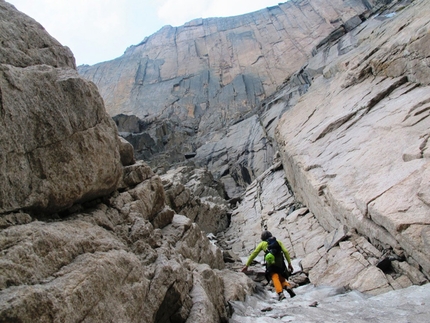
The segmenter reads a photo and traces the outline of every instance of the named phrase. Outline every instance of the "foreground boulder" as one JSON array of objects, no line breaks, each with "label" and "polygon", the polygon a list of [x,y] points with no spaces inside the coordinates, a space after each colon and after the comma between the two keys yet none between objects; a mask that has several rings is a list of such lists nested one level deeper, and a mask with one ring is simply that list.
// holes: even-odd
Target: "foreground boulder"
[{"label": "foreground boulder", "polygon": [[244,299],[244,286],[248,286],[246,293],[252,292],[252,284],[239,273],[227,273],[233,280],[227,282],[223,280],[225,270],[221,251],[208,240],[197,225],[184,216],[178,215],[164,206],[163,188],[159,177],[152,174],[139,185],[122,193],[117,193],[107,201],[73,214],[61,222],[44,222],[36,221],[23,225],[12,226],[0,232],[0,263],[2,270],[0,285],[0,321],[41,322],[83,322],[106,321],[147,322],[184,322],[191,316],[193,322],[207,322],[208,316],[214,321],[226,321],[230,313],[226,301]]},{"label": "foreground boulder", "polygon": [[[241,300],[252,291],[253,283],[241,274],[225,271],[222,252],[208,239],[199,226],[183,215],[177,214],[167,206],[162,180],[143,162],[135,162],[130,144],[120,139],[114,123],[106,113],[102,100],[94,84],[81,78],[77,73],[71,53],[48,35],[40,25],[5,2],[0,0],[0,25],[2,46],[0,50],[0,159],[0,318],[0,322],[202,322],[213,321],[226,322],[231,313],[228,300]],[[224,279],[227,274],[231,282]]]},{"label": "foreground boulder", "polygon": [[1,102],[0,127],[0,183],[0,213],[10,212],[22,209],[33,212],[57,212],[69,207],[76,202],[81,202],[105,195],[115,190],[122,175],[119,151],[119,141],[115,125],[105,111],[102,99],[95,85],[79,76],[75,69],[74,59],[69,49],[62,46],[54,39],[35,21],[21,13],[5,2],[0,1],[0,38],[2,45],[0,52],[0,80]]}]

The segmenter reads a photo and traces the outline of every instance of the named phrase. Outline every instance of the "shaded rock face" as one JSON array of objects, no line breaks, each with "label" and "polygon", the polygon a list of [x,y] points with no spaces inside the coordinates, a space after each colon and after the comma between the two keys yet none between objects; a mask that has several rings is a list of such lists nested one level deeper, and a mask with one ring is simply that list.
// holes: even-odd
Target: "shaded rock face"
[{"label": "shaded rock face", "polygon": [[[168,208],[162,180],[143,162],[135,162],[131,145],[124,140],[120,140],[115,124],[105,111],[102,98],[94,84],[80,77],[74,67],[74,60],[69,50],[61,46],[44,31],[42,27],[7,3],[0,1],[0,38],[5,46],[0,49],[0,166],[0,322],[187,322],[226,321],[231,313],[228,302],[232,300],[242,300],[252,291],[253,282],[239,273],[226,272],[221,251],[206,236],[197,224]],[[213,192],[204,189],[199,196],[203,197]]]},{"label": "shaded rock face", "polygon": [[[194,322],[206,322],[209,316],[214,321],[226,321],[229,315],[227,300],[244,300],[244,295],[252,290],[252,284],[239,273],[225,272],[221,251],[210,242],[195,223],[165,207],[163,186],[159,177],[148,171],[148,167],[137,163],[130,168],[145,168],[139,172],[149,174],[140,184],[121,193],[116,193],[103,203],[94,204],[90,209],[85,207],[60,222],[44,222],[36,221],[23,225],[10,226],[0,232],[1,265],[2,271],[0,283],[0,321],[38,322],[83,322],[106,321],[148,322],[184,322],[192,316]],[[234,283],[222,280],[228,274]],[[24,264],[22,258],[28,259]]]},{"label": "shaded rock face", "polygon": [[161,176],[166,194],[166,203],[177,213],[185,215],[198,225],[204,232],[216,234],[227,229],[230,223],[230,209],[225,199],[226,193],[222,184],[214,180],[212,175],[207,169],[197,169],[189,167],[181,167],[171,170]]},{"label": "shaded rock face", "polygon": [[[258,118],[237,125],[255,113],[257,108],[291,75],[309,59],[318,44],[328,42],[331,38],[326,35],[342,35],[362,21],[364,15],[388,1],[332,1],[320,0],[315,1],[290,1],[252,13],[236,17],[203,19],[194,20],[180,27],[167,26],[138,44],[127,49],[123,56],[111,61],[89,66],[78,66],[79,73],[97,85],[105,101],[108,113],[112,116],[123,114],[130,116],[130,120],[123,123],[123,116],[116,118],[120,132],[127,132],[124,137],[134,145],[138,158],[149,162],[151,166],[184,162],[187,154],[196,152],[195,164],[199,167],[208,166],[217,178],[227,176],[222,180],[229,188],[229,197],[237,197],[255,178],[271,165],[273,153],[272,145],[266,140],[265,128]],[[129,121],[137,126],[129,127]]]},{"label": "shaded rock face", "polygon": [[37,212],[55,212],[69,207],[75,202],[81,202],[105,195],[115,190],[122,174],[119,152],[119,141],[115,125],[105,111],[102,100],[95,85],[79,76],[75,69],[73,56],[68,48],[63,47],[48,35],[39,24],[17,11],[3,0],[0,4],[1,28],[0,38],[3,45],[0,51],[0,91],[1,95],[0,116],[0,183],[0,214],[21,209]]}]

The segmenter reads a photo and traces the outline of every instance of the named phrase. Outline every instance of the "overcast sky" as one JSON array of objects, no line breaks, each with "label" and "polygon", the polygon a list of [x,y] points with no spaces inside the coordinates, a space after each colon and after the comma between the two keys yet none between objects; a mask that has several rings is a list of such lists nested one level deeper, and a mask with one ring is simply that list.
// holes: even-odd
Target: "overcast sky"
[{"label": "overcast sky", "polygon": [[122,55],[127,47],[140,43],[145,37],[154,33],[165,25],[179,26],[195,18],[221,17],[238,15],[258,10],[287,1],[285,0],[134,0],[6,0],[20,10],[41,23],[48,32],[62,44],[72,49],[78,65],[85,64],[92,64],[113,59]]}]

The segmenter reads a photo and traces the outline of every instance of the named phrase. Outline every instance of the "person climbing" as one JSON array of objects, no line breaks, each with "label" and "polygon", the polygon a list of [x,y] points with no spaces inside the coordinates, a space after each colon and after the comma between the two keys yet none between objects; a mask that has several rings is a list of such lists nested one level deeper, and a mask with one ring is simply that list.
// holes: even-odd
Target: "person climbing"
[{"label": "person climbing", "polygon": [[[266,230],[261,235],[261,241],[256,248],[251,254],[245,266],[242,270],[242,272],[246,272],[248,268],[257,255],[263,250],[265,253],[266,273],[266,277],[269,281],[270,277],[278,295],[278,300],[286,299],[282,289],[286,289],[292,299],[292,297],[296,296],[292,289],[290,284],[286,281],[293,269],[291,262],[289,253],[283,245],[281,241],[277,240],[270,232]],[[288,263],[288,270],[284,260],[284,256]]]}]

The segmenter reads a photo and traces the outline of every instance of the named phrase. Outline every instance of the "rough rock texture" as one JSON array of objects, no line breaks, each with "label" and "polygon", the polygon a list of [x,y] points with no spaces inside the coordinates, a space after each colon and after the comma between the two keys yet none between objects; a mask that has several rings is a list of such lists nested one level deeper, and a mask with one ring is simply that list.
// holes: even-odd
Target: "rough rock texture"
[{"label": "rough rock texture", "polygon": [[[424,275],[407,263],[404,258],[395,257],[389,250],[379,249],[373,246],[365,237],[360,235],[344,226],[341,226],[330,232],[324,229],[316,217],[307,207],[303,207],[289,189],[282,165],[277,163],[254,181],[247,189],[244,200],[233,212],[231,225],[225,233],[219,236],[221,246],[228,248],[240,257],[244,263],[250,253],[260,241],[260,233],[266,229],[283,242],[291,256],[295,273],[290,280],[298,285],[302,285],[309,282],[316,286],[329,286],[340,288],[356,290],[366,294],[375,295],[397,289],[401,289],[415,284],[419,285],[428,282]],[[263,253],[261,253],[252,268],[250,276],[257,281],[265,270],[261,265],[263,261]],[[234,268],[240,268],[237,262],[230,265]]]},{"label": "rough rock texture", "polygon": [[237,120],[257,106],[260,100],[271,94],[282,81],[308,59],[314,46],[335,29],[374,6],[385,1],[371,1],[351,0],[346,4],[339,0],[331,1],[319,0],[317,1],[291,1],[245,15],[227,18],[196,19],[180,27],[166,26],[140,43],[127,49],[123,56],[111,61],[90,66],[79,66],[80,73],[97,84],[106,103],[107,110],[112,116],[122,113],[135,115],[140,118],[150,119],[163,115],[172,120],[177,119],[193,128],[197,126],[201,134],[223,127],[231,121]]},{"label": "rough rock texture", "polygon": [[[239,273],[225,272],[222,252],[208,239],[199,226],[183,215],[177,214],[165,204],[166,198],[162,180],[142,161],[135,163],[132,146],[127,142],[119,139],[115,124],[107,114],[96,86],[78,75],[70,51],[60,45],[45,32],[41,26],[4,1],[0,1],[0,38],[3,46],[0,50],[0,254],[0,322],[206,322],[209,317],[214,322],[225,322],[231,314],[228,301],[243,300],[245,294],[251,293],[254,284]],[[225,274],[231,278],[231,283],[224,280]]]},{"label": "rough rock texture", "polygon": [[213,179],[212,174],[205,169],[196,169],[189,167],[181,167],[171,170],[161,176],[166,194],[166,204],[170,206],[176,213],[185,215],[198,225],[204,232],[216,234],[224,230],[229,226],[230,214],[229,208],[225,198],[226,194],[222,185]]},{"label": "rough rock texture", "polygon": [[222,166],[223,181],[228,187],[229,197],[237,197],[247,185],[272,164],[273,148],[265,138],[265,130],[257,118],[248,120],[240,125],[235,124],[254,114],[264,100],[309,59],[317,46],[330,40],[333,35],[342,35],[360,23],[368,13],[391,1],[373,0],[348,0],[302,0],[287,2],[249,14],[226,18],[197,19],[179,27],[166,26],[137,45],[127,49],[123,56],[111,61],[78,68],[80,74],[97,84],[104,99],[110,115],[127,114],[133,121],[124,122],[124,116],[116,119],[119,129],[135,148],[138,158],[151,161],[150,166],[183,162],[189,153],[197,154],[195,162],[198,167],[209,166],[213,172],[219,173]]},{"label": "rough rock texture", "polygon": [[[55,200],[38,186],[31,200],[14,193],[1,199],[2,205],[13,205],[0,214],[0,322],[226,322],[232,314],[231,322],[251,322],[265,316],[264,321],[297,320],[321,321],[321,317],[352,322],[367,321],[370,313],[381,316],[381,320],[428,321],[428,283],[429,276],[428,255],[428,188],[429,88],[428,48],[430,7],[427,0],[416,1],[402,1],[373,17],[370,11],[357,17],[353,1],[338,7],[354,11],[349,20],[325,20],[330,33],[315,36],[320,41],[310,46],[313,57],[287,74],[282,90],[269,97],[252,116],[235,119],[230,111],[218,119],[232,120],[228,128],[216,130],[174,125],[179,119],[164,121],[120,116],[115,121],[133,134],[157,133],[145,138],[160,145],[160,152],[173,159],[164,149],[171,138],[183,143],[183,132],[175,137],[175,129],[184,129],[186,134],[204,134],[194,147],[187,141],[185,157],[209,167],[194,170],[189,166],[158,176],[143,161],[136,162],[128,144],[118,139],[94,85],[78,78],[68,51],[46,63],[50,52],[58,53],[62,47],[13,45],[12,37],[7,43],[10,48],[19,48],[36,65],[2,64],[1,95],[1,116],[13,131],[2,131],[1,144],[16,149],[8,151],[0,173],[14,189],[30,176],[32,190],[41,181],[56,194],[66,195]],[[259,241],[261,231],[266,228],[285,243],[291,254],[295,271],[291,278],[298,294],[287,307],[272,304],[272,295],[237,270]],[[27,28],[10,33],[24,38],[36,31],[46,35],[34,22],[0,0],[2,18],[15,20],[0,28]],[[264,11],[270,13],[288,6],[304,9],[301,14],[313,15],[331,10],[326,1],[291,1]],[[89,187],[89,192],[62,191],[54,186],[59,165],[74,160],[73,156],[81,162],[64,165],[64,178]],[[229,201],[236,204],[228,230],[220,232],[230,221],[222,185],[229,197],[238,195],[237,183],[248,188],[243,196]],[[153,70],[148,59],[142,82],[154,71],[164,81],[165,61]],[[263,279],[260,255],[248,273],[256,282]],[[49,149],[57,144],[50,138],[70,132],[64,148]],[[85,139],[73,142],[73,128],[100,152],[88,152]],[[92,176],[107,176],[112,182],[91,182]],[[274,138],[278,141],[280,155],[272,156],[276,143],[266,144]],[[177,30],[197,30],[198,21]],[[35,172],[29,172],[22,156],[32,156],[28,161]],[[96,172],[89,175],[79,166],[85,164]],[[206,232],[218,232],[217,237],[204,233],[194,221],[199,222]],[[405,287],[406,302],[396,293]],[[236,83],[233,79],[222,87],[226,91]],[[320,290],[322,307],[313,297]],[[43,164],[62,156],[61,163]],[[79,111],[83,116],[66,113],[68,109]],[[378,301],[388,313],[381,313]],[[274,16],[266,15],[271,26]],[[33,204],[19,203],[18,197]],[[260,19],[258,25],[262,28],[266,20]],[[138,52],[143,44],[129,50]],[[331,298],[348,290],[353,292]],[[168,162],[160,166],[168,170]]]},{"label": "rough rock texture", "polygon": [[[122,193],[117,193],[104,203],[99,203],[88,209],[83,209],[60,222],[46,222],[34,221],[28,224],[11,226],[0,232],[0,261],[2,272],[0,283],[0,321],[41,322],[90,322],[99,321],[132,322],[166,322],[177,321],[184,322],[192,316],[192,322],[207,322],[207,317],[212,317],[214,321],[226,320],[229,314],[227,304],[228,300],[243,300],[243,275],[238,273],[228,273],[237,276],[237,284],[232,281],[226,288],[223,280],[224,264],[221,251],[208,240],[196,224],[184,216],[178,215],[165,207],[163,186],[159,177],[150,173],[148,178],[136,186]],[[252,288],[252,284],[248,283],[248,294]],[[165,221],[160,225],[160,217]]]},{"label": "rough rock texture", "polygon": [[2,43],[0,51],[0,180],[0,214],[21,209],[32,211],[55,212],[69,207],[74,203],[92,199],[109,193],[115,190],[122,174],[119,151],[119,140],[115,125],[105,111],[102,99],[95,85],[79,76],[74,66],[74,59],[69,49],[62,46],[52,38],[47,33],[38,23],[17,11],[7,3],[0,1],[0,39]]},{"label": "rough rock texture", "polygon": [[430,221],[430,204],[427,196],[430,188],[429,136],[430,69],[427,63],[429,43],[430,7],[426,1],[414,1],[406,9],[402,8],[368,20],[314,57],[304,69],[304,73],[312,74],[313,80],[308,92],[300,98],[299,102],[285,113],[278,125],[276,135],[287,177],[297,197],[309,207],[327,231],[332,231],[343,225],[356,230],[369,238],[372,243],[385,249],[391,249],[399,256],[405,256],[410,264],[421,270],[429,277],[430,271],[428,236]]}]

